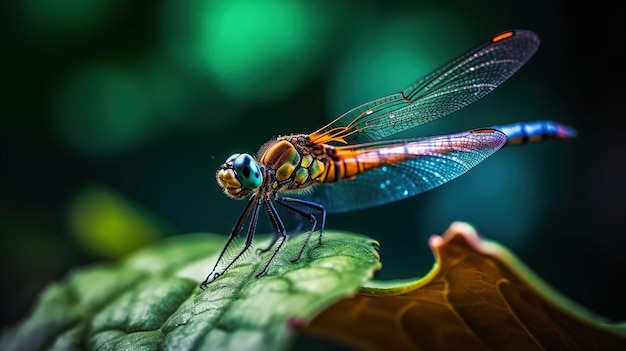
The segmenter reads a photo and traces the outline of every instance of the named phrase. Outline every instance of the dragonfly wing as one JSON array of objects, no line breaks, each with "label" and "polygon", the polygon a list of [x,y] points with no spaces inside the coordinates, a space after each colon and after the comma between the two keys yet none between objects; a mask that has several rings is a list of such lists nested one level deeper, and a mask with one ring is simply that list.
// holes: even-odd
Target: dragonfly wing
[{"label": "dragonfly wing", "polygon": [[539,44],[539,38],[532,31],[517,31],[505,32],[493,37],[489,42],[452,61],[419,80],[403,91],[364,104],[350,110],[319,130],[310,134],[312,142],[325,142],[336,141],[351,144],[379,140],[445,116],[474,102],[488,94],[512,75],[534,54]]},{"label": "dragonfly wing", "polygon": [[[311,192],[298,196],[306,200],[321,204],[330,212],[344,212],[388,203],[412,196],[434,188],[460,176],[505,145],[507,138],[502,132],[492,129],[481,129],[450,135],[409,140],[403,144],[415,157],[401,163],[384,165],[361,174],[354,179],[343,180],[336,183],[316,185]],[[387,143],[372,143],[354,148],[393,148],[399,145]]]}]

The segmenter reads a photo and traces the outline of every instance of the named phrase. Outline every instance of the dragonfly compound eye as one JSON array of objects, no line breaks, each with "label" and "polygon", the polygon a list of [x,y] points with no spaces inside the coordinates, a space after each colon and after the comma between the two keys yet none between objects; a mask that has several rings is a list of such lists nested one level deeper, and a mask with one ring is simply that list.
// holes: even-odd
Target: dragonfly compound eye
[{"label": "dragonfly compound eye", "polygon": [[262,182],[262,178],[261,173],[256,163],[252,157],[248,154],[241,154],[236,157],[233,164],[234,168],[237,178],[242,184],[246,188],[251,189],[255,189],[259,187]]}]

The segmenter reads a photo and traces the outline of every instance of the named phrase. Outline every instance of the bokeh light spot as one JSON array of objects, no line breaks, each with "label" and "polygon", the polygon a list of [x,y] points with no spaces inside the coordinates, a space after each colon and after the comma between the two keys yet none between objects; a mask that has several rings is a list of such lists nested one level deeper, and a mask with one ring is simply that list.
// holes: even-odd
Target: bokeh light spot
[{"label": "bokeh light spot", "polygon": [[131,72],[111,65],[94,65],[83,67],[74,74],[69,76],[59,88],[53,107],[53,127],[58,136],[73,149],[79,153],[94,156],[107,156],[117,154],[126,150],[146,137],[154,122],[149,115],[145,93],[141,82]]},{"label": "bokeh light spot", "polygon": [[[323,10],[317,2],[264,1],[240,0],[236,1],[215,1],[208,3],[182,6],[177,2],[171,2],[165,9],[173,8],[174,12],[164,11],[165,15],[169,17],[164,34],[175,56],[191,67],[202,70],[211,75],[226,92],[241,99],[262,100],[278,98],[290,92],[311,74],[326,43],[333,16],[328,17],[322,16]],[[185,26],[184,20],[191,21],[187,29],[173,28],[177,23]]]},{"label": "bokeh light spot", "polygon": [[163,225],[154,217],[111,190],[101,186],[90,185],[80,189],[68,206],[68,216],[69,226],[78,243],[87,250],[101,257],[116,258],[124,255],[163,236],[164,232]]}]

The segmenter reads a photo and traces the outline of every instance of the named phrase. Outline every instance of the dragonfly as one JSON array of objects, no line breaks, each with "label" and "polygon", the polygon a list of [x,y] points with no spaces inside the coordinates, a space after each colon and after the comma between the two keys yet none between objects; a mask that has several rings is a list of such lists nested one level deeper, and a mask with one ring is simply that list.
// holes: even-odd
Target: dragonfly
[{"label": "dragonfly", "polygon": [[[216,173],[217,181],[227,196],[234,199],[250,198],[235,223],[212,271],[200,285],[202,289],[225,273],[246,254],[252,245],[260,212],[265,211],[275,233],[268,247],[256,250],[259,255],[269,254],[257,276],[263,275],[285,243],[288,233],[274,203],[284,207],[302,222],[309,225],[297,255],[291,261],[299,261],[313,234],[318,232],[317,245],[321,245],[327,213],[351,211],[380,205],[407,198],[439,186],[460,176],[506,145],[521,144],[548,139],[565,139],[575,137],[574,128],[549,120],[522,122],[438,136],[401,139],[392,139],[394,135],[446,116],[480,99],[495,89],[517,71],[537,51],[540,41],[535,33],[525,30],[511,30],[494,35],[490,40],[425,76],[400,92],[379,98],[351,109],[312,133],[287,135],[274,138],[262,146],[256,157],[246,153],[236,153],[227,158]],[[247,223],[245,242],[239,246],[234,244]]]}]

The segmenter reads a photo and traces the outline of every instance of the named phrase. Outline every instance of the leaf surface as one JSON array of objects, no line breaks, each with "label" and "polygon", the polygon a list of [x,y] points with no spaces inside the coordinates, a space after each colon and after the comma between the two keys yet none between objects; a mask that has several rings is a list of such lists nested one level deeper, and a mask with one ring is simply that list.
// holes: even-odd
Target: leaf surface
[{"label": "leaf surface", "polygon": [[317,316],[303,332],[308,335],[335,340],[365,350],[622,350],[626,350],[626,324],[610,324],[572,302],[552,289],[531,272],[507,250],[498,244],[481,239],[470,225],[455,222],[444,235],[431,237],[430,244],[435,254],[436,264],[429,274],[422,279],[393,282],[370,282],[358,295],[341,300]]},{"label": "leaf surface", "polygon": [[[203,290],[197,287],[212,267],[225,241],[225,236],[203,234],[181,235],[140,251],[117,264],[103,264],[76,269],[63,281],[52,284],[41,295],[31,315],[14,328],[3,331],[0,343],[1,350],[70,350],[74,349],[115,350],[125,349],[142,350],[279,350],[288,347],[300,325],[337,300],[355,293],[380,267],[377,242],[359,235],[335,232],[327,232],[322,246],[310,245],[297,263],[288,262],[301,247],[297,240],[288,242],[262,278],[255,278],[255,274],[264,261],[253,253]],[[268,238],[261,237],[261,247]]]}]

